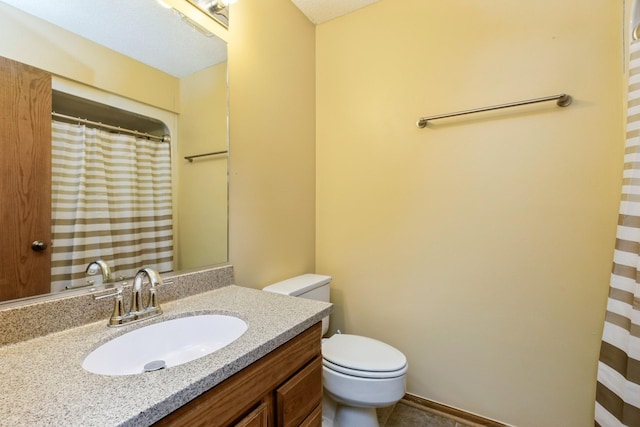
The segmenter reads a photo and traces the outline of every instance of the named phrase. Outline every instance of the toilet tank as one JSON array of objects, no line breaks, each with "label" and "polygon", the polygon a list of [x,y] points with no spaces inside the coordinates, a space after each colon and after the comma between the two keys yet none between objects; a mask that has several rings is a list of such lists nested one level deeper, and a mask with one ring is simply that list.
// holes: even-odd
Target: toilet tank
[{"label": "toilet tank", "polygon": [[[304,274],[278,282],[263,288],[264,291],[321,301],[330,302],[330,283],[332,278],[329,276],[314,274]],[[327,332],[329,319],[327,317],[322,320],[323,326],[323,335]]]}]

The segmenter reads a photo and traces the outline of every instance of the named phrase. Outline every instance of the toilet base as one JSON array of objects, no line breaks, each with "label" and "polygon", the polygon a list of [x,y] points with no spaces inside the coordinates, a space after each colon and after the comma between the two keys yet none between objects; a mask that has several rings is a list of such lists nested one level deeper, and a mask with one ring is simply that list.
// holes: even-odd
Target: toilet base
[{"label": "toilet base", "polygon": [[370,407],[366,408],[347,406],[339,403],[327,395],[328,393],[324,392],[322,408],[323,418],[322,427],[379,427],[376,408]]},{"label": "toilet base", "polygon": [[351,426],[366,427],[379,427],[376,409],[374,408],[362,408],[346,406],[338,404],[334,421],[334,427],[347,427]]}]

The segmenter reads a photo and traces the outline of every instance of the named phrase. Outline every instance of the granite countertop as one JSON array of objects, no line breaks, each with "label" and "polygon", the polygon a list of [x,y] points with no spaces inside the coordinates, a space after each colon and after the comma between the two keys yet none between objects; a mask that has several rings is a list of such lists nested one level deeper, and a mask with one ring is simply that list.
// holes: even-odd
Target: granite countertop
[{"label": "granite countertop", "polygon": [[[22,342],[0,347],[0,425],[21,426],[141,426],[150,425],[278,347],[319,321],[331,311],[331,304],[230,285],[219,289],[163,304],[163,315],[139,323],[118,328],[107,328],[105,320]],[[185,364],[143,374],[126,376],[106,376],[89,373],[80,366],[84,357],[96,347],[114,337],[148,324],[196,313],[212,313],[233,314],[248,322],[248,331],[231,344],[211,354]]]}]

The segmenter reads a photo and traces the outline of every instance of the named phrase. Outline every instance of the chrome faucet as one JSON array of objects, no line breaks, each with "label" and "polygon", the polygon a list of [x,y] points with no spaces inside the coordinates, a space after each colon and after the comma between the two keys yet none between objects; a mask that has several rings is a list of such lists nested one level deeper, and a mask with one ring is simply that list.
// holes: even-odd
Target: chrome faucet
[{"label": "chrome faucet", "polygon": [[98,272],[95,269],[96,266],[100,270],[104,284],[111,279],[111,271],[107,263],[103,259],[99,259],[88,264],[86,271],[87,275],[94,275]]},{"label": "chrome faucet", "polygon": [[[133,284],[131,302],[128,313],[124,311],[123,296],[123,288],[127,283],[123,282],[121,287],[118,287],[115,292],[97,296],[94,295],[94,299],[97,300],[109,297],[115,297],[113,311],[107,326],[111,327],[115,327],[153,317],[160,315],[162,311],[158,303],[156,293],[157,287],[166,284],[172,284],[174,281],[163,281],[159,274],[154,270],[150,268],[143,268],[136,273]],[[145,277],[148,278],[150,284],[148,304],[143,307],[142,291],[142,287]]]},{"label": "chrome faucet", "polygon": [[[158,313],[156,314],[161,314],[162,312],[157,302],[156,291],[156,286],[162,286],[163,282],[158,273],[154,270],[150,268],[144,268],[139,270],[135,276],[132,291],[132,297],[130,311],[132,313],[143,313],[146,311],[153,311]],[[142,305],[142,298],[141,293],[143,281],[146,275],[150,283],[149,296],[149,300],[147,306],[143,310]]]}]

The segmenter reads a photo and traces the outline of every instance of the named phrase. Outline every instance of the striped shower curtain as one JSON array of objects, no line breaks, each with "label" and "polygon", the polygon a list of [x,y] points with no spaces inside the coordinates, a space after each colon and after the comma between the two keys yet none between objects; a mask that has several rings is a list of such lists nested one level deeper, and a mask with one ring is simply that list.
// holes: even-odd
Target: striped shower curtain
[{"label": "striped shower curtain", "polygon": [[595,425],[604,427],[617,426],[640,426],[640,42],[635,42],[630,49],[630,55],[626,144],[624,163],[622,198],[620,206],[613,266],[598,368],[595,410]]},{"label": "striped shower curtain", "polygon": [[114,277],[132,277],[140,267],[151,267],[161,272],[171,271],[173,267],[173,251],[170,148],[168,144],[68,123],[53,121],[52,129],[52,291],[85,285],[87,281],[85,270],[90,262],[101,258],[111,267]]}]

